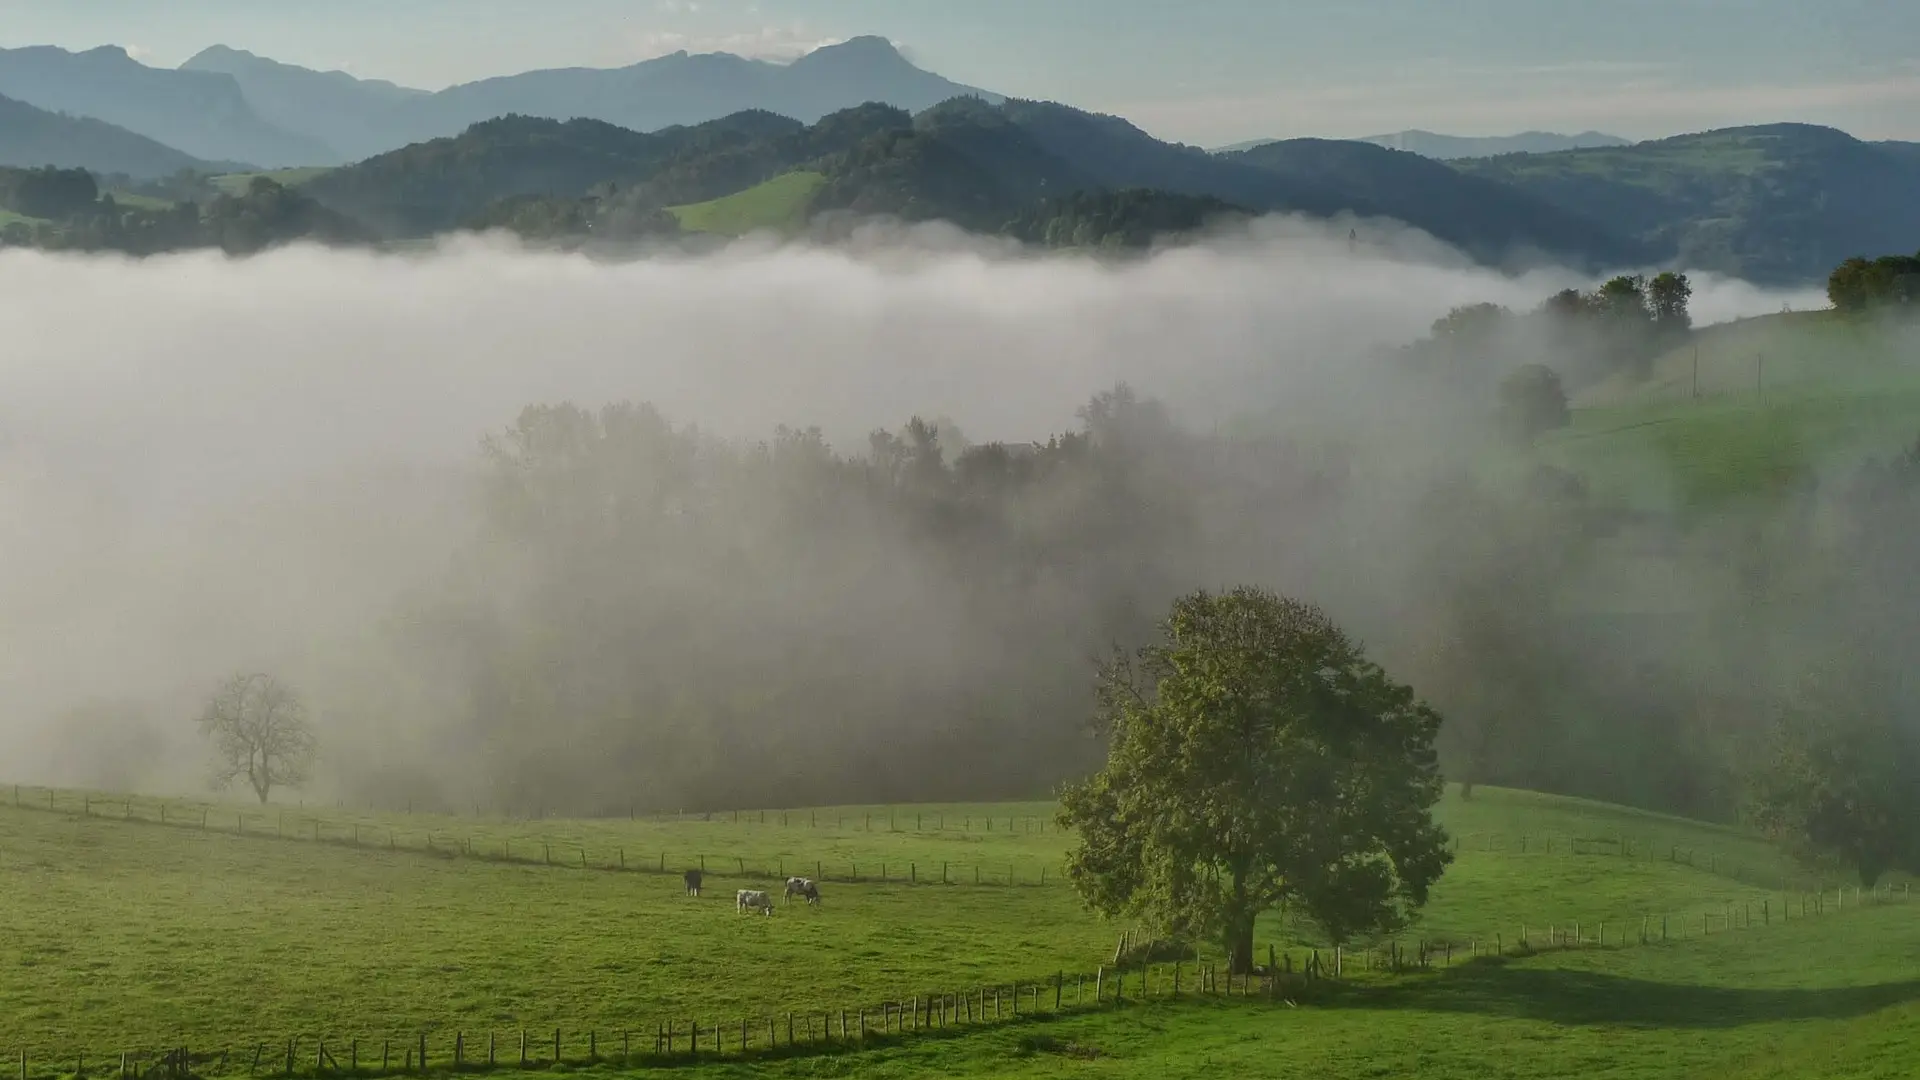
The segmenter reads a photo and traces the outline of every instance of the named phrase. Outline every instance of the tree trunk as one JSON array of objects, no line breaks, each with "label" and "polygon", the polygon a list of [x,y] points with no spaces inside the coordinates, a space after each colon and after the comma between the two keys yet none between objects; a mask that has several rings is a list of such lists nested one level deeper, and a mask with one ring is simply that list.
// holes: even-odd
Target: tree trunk
[{"label": "tree trunk", "polygon": [[1240,975],[1252,974],[1254,965],[1254,919],[1250,915],[1232,920],[1226,931],[1224,944],[1228,959],[1229,974]]}]

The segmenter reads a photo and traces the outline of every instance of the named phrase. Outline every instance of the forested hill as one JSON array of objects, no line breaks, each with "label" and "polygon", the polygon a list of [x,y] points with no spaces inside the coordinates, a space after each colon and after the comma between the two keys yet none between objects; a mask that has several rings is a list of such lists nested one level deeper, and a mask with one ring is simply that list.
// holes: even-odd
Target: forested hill
[{"label": "forested hill", "polygon": [[[473,126],[459,136],[418,144],[325,174],[308,192],[333,208],[400,235],[424,235],[463,224],[525,218],[528,198],[575,203],[530,216],[544,222],[660,222],[663,210],[735,195],[790,172],[817,173],[820,184],[784,184],[780,190],[806,201],[776,215],[799,223],[831,210],[947,221],[981,232],[1030,231],[1039,207],[1073,197],[1132,192],[1124,204],[1172,221],[1191,215],[1151,206],[1150,191],[1189,209],[1212,199],[1224,210],[1393,218],[1426,230],[1487,261],[1497,261],[1516,249],[1533,249],[1584,267],[1636,261],[1646,249],[1575,214],[1489,181],[1459,176],[1432,162],[1353,144],[1361,152],[1301,154],[1297,143],[1251,155],[1217,155],[1156,139],[1123,120],[1047,103],[956,98],[918,114],[874,104],[830,114],[811,126],[757,111],[644,135],[597,122],[510,117]],[[1142,235],[1135,220],[1121,225],[1121,235]],[[497,204],[509,201],[516,213],[504,218]]]},{"label": "forested hill", "polygon": [[1417,223],[1438,238],[1481,256],[1533,246],[1552,252],[1579,251],[1623,265],[1656,257],[1651,245],[1633,242],[1592,218],[1578,204],[1557,206],[1507,184],[1451,169],[1447,164],[1416,154],[1357,141],[1298,139],[1272,142],[1224,157],[1304,181],[1335,185],[1352,196],[1395,208],[1394,216]]},{"label": "forested hill", "polygon": [[1464,173],[1516,187],[1565,211],[1587,213],[1614,231],[1648,242],[1663,259],[1773,285],[1821,280],[1834,265],[1853,255],[1920,249],[1920,154],[1913,144],[1864,142],[1836,129],[1800,124],[1777,124],[1715,131],[1623,146],[1465,160],[1448,163]]},{"label": "forested hill", "polygon": [[[1141,247],[1166,234],[1190,232],[1221,216],[1291,213],[1326,219],[1353,218],[1363,231],[1402,221],[1492,266],[1540,258],[1588,271],[1666,264],[1719,272],[1766,284],[1812,284],[1849,256],[1920,249],[1920,153],[1913,144],[1864,142],[1832,129],[1793,124],[1725,130],[1625,146],[1441,162],[1360,142],[1298,138],[1222,154],[1162,141],[1121,119],[1050,103],[959,97],[917,113],[874,102],[828,114],[811,124],[758,109],[644,133],[596,120],[504,116],[334,170],[273,178],[380,237],[411,240],[459,229],[508,228],[535,240],[614,243],[686,231],[731,234],[762,228],[832,233],[846,217],[884,215],[912,222],[943,220],[972,231],[1073,246]],[[88,122],[75,121],[69,144],[99,135],[102,157],[77,163],[139,176],[180,160],[157,146],[133,146]],[[209,184],[204,177],[143,194],[202,203],[246,188],[248,176]],[[0,99],[0,136],[5,135],[8,103]]]}]

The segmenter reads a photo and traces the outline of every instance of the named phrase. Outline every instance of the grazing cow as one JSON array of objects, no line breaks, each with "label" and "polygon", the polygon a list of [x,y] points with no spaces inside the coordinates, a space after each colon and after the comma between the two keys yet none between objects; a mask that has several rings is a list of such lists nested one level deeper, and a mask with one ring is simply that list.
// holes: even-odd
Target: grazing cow
[{"label": "grazing cow", "polygon": [[817,884],[811,880],[801,877],[787,878],[785,890],[785,898],[789,903],[795,895],[801,896],[807,903],[817,905],[820,900]]},{"label": "grazing cow", "polygon": [[683,881],[685,886],[686,894],[698,897],[700,894],[703,875],[700,870],[690,869],[683,874]]},{"label": "grazing cow", "polygon": [[758,911],[768,916],[773,915],[773,906],[769,896],[765,891],[741,889],[736,892],[737,911],[741,912]]}]

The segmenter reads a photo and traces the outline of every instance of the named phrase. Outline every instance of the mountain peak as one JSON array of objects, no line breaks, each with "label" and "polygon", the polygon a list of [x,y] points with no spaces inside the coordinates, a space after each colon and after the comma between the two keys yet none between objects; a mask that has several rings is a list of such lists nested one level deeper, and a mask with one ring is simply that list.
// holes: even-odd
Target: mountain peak
[{"label": "mountain peak", "polygon": [[794,66],[816,65],[826,63],[843,64],[852,63],[870,67],[886,65],[912,67],[894,43],[885,37],[864,34],[839,43],[822,46],[794,60]]},{"label": "mountain peak", "polygon": [[242,61],[257,61],[261,59],[258,55],[243,49],[238,49],[221,44],[214,44],[200,51],[180,65],[184,69],[191,69],[208,63]]}]

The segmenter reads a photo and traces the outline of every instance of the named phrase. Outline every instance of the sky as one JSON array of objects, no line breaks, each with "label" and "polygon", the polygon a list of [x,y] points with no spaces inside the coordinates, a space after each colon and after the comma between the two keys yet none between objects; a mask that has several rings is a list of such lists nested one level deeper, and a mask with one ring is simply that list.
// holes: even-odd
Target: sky
[{"label": "sky", "polygon": [[1863,137],[1920,139],[1920,4],[1910,0],[1418,0],[624,0],[10,0],[0,0],[0,45],[123,46],[149,64],[175,65],[209,44],[225,44],[289,62],[433,89],[487,76],[555,66],[616,66],[683,49],[788,59],[817,45],[869,33],[894,39],[919,65],[969,85],[1123,115],[1159,136],[1209,146],[1263,137],[1354,137],[1414,128],[1475,135],[1596,129],[1636,139],[1738,124],[1790,120],[1835,125]]}]

